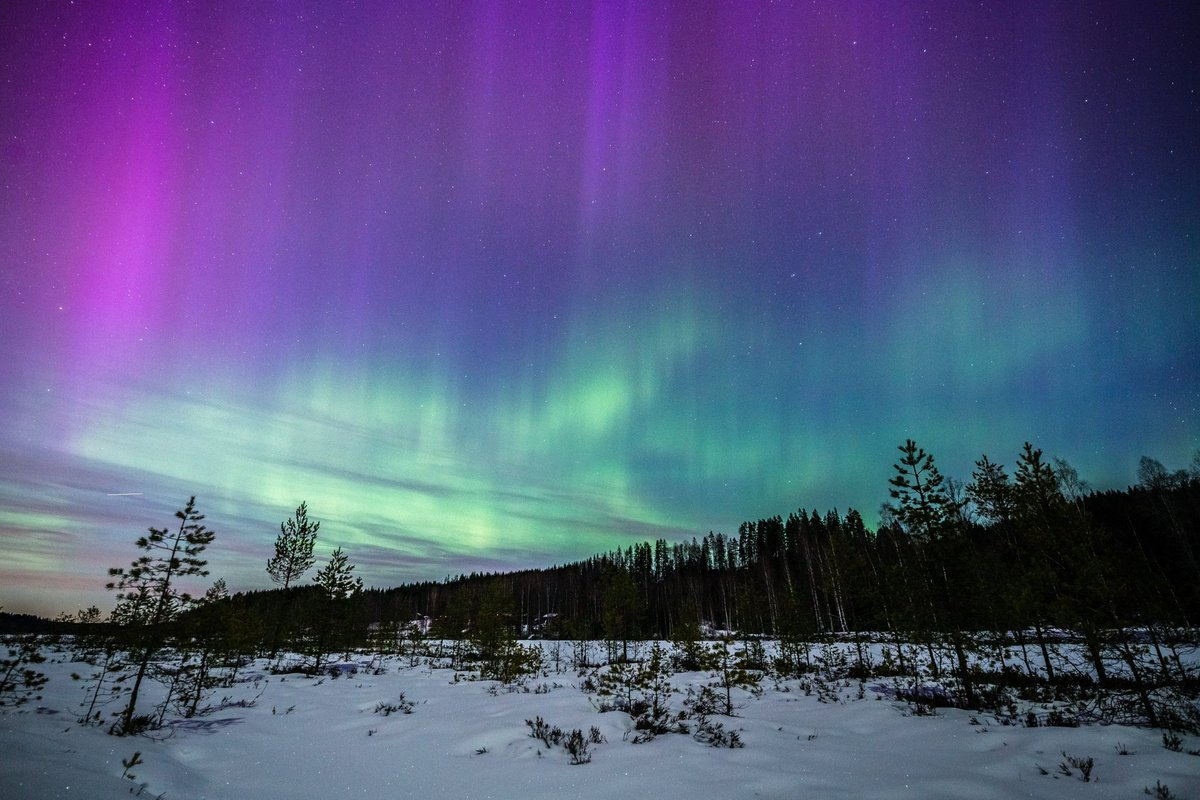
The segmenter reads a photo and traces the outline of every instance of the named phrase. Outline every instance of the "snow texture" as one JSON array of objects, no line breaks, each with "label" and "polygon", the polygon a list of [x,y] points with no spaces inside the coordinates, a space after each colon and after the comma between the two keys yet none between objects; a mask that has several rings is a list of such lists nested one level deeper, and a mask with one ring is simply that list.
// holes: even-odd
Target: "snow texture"
[{"label": "snow texture", "polygon": [[[116,737],[75,722],[85,690],[69,674],[89,674],[86,665],[68,663],[66,653],[52,651],[42,668],[51,679],[41,700],[0,715],[0,798],[13,799],[161,797],[165,800],[325,800],[336,797],[391,798],[654,798],[666,800],[717,798],[892,798],[978,800],[989,798],[1134,798],[1161,783],[1177,798],[1200,799],[1200,758],[1186,751],[1200,747],[1200,737],[1185,737],[1182,753],[1163,748],[1161,731],[1112,725],[1056,728],[1005,725],[987,715],[943,708],[934,716],[913,716],[908,706],[868,687],[862,700],[856,684],[842,688],[839,702],[824,702],[801,691],[799,682],[768,683],[759,697],[738,689],[738,716],[714,718],[741,735],[744,749],[717,749],[678,733],[634,745],[631,718],[622,712],[598,713],[595,695],[580,691],[581,677],[568,671],[528,680],[522,688],[455,678],[454,671],[394,658],[340,663],[338,678],[270,674],[264,661],[243,672],[247,680],[208,698],[218,709],[194,718],[168,717],[168,727],[149,736]],[[591,746],[592,762],[573,766],[566,751],[532,738],[525,721],[538,717],[565,730],[598,728],[606,741]],[[1089,782],[1060,772],[1065,755],[1095,759]],[[676,690],[710,681],[704,673],[678,673],[670,679]],[[401,693],[413,704],[412,713],[375,713],[380,703],[397,703]],[[137,751],[143,761],[124,779],[122,761]]]}]

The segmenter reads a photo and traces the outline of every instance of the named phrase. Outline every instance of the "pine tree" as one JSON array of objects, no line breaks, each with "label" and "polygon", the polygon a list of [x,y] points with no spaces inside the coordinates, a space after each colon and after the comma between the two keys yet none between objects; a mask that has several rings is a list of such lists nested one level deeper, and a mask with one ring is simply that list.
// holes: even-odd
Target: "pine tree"
[{"label": "pine tree", "polygon": [[507,684],[541,671],[543,667],[542,652],[539,648],[525,648],[518,641],[515,621],[516,609],[513,586],[503,579],[495,578],[456,593],[452,596],[445,613],[439,619],[434,635],[455,640],[452,662],[455,670],[467,668],[467,661],[476,664],[481,678],[496,680]]},{"label": "pine tree", "polygon": [[1057,521],[1065,507],[1066,501],[1062,494],[1058,479],[1053,470],[1043,459],[1043,454],[1041,448],[1034,448],[1029,442],[1025,442],[1019,458],[1015,479],[1014,496],[1019,511],[1025,519],[1034,521],[1045,526],[1051,526]]},{"label": "pine tree", "polygon": [[179,702],[186,717],[193,717],[199,712],[199,705],[207,690],[219,683],[213,676],[214,667],[219,666],[226,647],[225,641],[228,631],[228,591],[224,579],[218,579],[197,603],[195,609],[185,618],[185,633],[189,636],[193,659],[182,672],[185,678]]},{"label": "pine tree", "polygon": [[[1033,607],[1080,632],[1099,683],[1104,687],[1109,682],[1102,653],[1105,623],[1114,625],[1117,621],[1113,608],[1105,561],[1096,545],[1094,532],[1085,514],[1064,497],[1058,475],[1043,459],[1042,451],[1026,442],[1019,457],[1015,480],[1018,519],[1030,576],[1030,584],[1036,594]],[[1043,623],[1037,618],[1035,628],[1040,643],[1044,641]]]},{"label": "pine tree", "polygon": [[616,643],[621,642],[621,653],[619,657],[621,661],[629,661],[629,641],[633,637],[636,624],[643,609],[637,593],[637,588],[627,570],[619,566],[614,568],[605,576],[602,587],[603,610],[602,617],[604,632],[609,645],[609,661],[616,661]]},{"label": "pine tree", "polygon": [[112,732],[122,735],[135,732],[135,713],[141,685],[153,659],[165,643],[164,626],[175,619],[191,602],[191,596],[177,589],[178,578],[207,575],[206,562],[199,556],[216,535],[200,522],[205,516],[196,512],[195,496],[175,516],[180,522],[177,530],[149,528],[149,535],[137,539],[136,546],[146,553],[133,561],[128,569],[111,568],[108,575],[116,579],[106,585],[117,592],[118,605],[113,614],[114,620],[131,636],[131,648],[137,667],[127,705],[118,724],[114,725]]},{"label": "pine tree", "polygon": [[288,592],[291,583],[304,575],[315,563],[313,551],[320,525],[319,521],[311,522],[307,519],[307,502],[303,502],[296,508],[295,516],[281,523],[280,532],[275,541],[275,555],[268,560],[266,569],[271,580],[281,585],[284,591],[283,602],[279,609],[272,638],[270,657],[275,658],[279,651],[281,635],[289,613],[292,597]]},{"label": "pine tree", "polygon": [[275,541],[275,554],[267,563],[267,571],[271,579],[285,590],[289,588],[291,582],[301,577],[316,562],[313,550],[320,525],[319,521],[309,523],[307,516],[307,502],[302,502],[297,508],[294,517],[280,524],[280,532]]},{"label": "pine tree", "polygon": [[341,633],[341,639],[346,639],[345,603],[364,588],[361,578],[351,576],[355,566],[348,564],[348,558],[339,546],[332,554],[329,563],[318,571],[314,582],[320,589],[324,607],[317,621],[317,634],[314,672],[318,671],[329,644],[337,645],[331,639]]},{"label": "pine tree", "polygon": [[672,691],[670,680],[671,674],[668,653],[659,641],[655,641],[652,645],[646,662],[641,667],[638,684],[641,691],[654,732],[663,732],[669,720],[670,702]]},{"label": "pine tree", "polygon": [[314,582],[322,589],[326,597],[331,600],[344,599],[348,598],[363,588],[362,580],[351,575],[355,567],[348,563],[348,558],[339,546],[332,554],[329,563],[318,572]]},{"label": "pine tree", "polygon": [[726,716],[734,716],[732,688],[740,688],[753,692],[757,690],[761,675],[748,666],[745,649],[734,649],[733,639],[725,638],[712,643],[710,652],[714,682],[710,685],[714,688],[721,690],[718,712]]},{"label": "pine tree", "polygon": [[912,534],[928,538],[935,538],[953,513],[952,504],[943,487],[944,479],[934,463],[933,456],[917,446],[913,440],[909,439],[898,448],[903,455],[899,462],[893,465],[896,474],[889,480],[891,498],[900,502],[895,514]]},{"label": "pine tree", "polygon": [[516,640],[512,619],[514,615],[514,604],[512,595],[502,581],[496,580],[489,583],[484,591],[470,625],[469,640],[479,659],[489,665],[496,661]]},{"label": "pine tree", "polygon": [[[899,449],[903,455],[899,462],[893,465],[896,474],[890,479],[892,499],[900,501],[894,515],[916,541],[920,580],[918,586],[924,596],[923,608],[914,607],[914,619],[919,625],[912,635],[919,640],[924,640],[934,678],[940,677],[940,669],[933,645],[938,632],[948,631],[965,674],[963,643],[954,619],[961,617],[961,600],[951,596],[952,588],[951,572],[960,561],[961,528],[955,524],[959,519],[956,506],[943,487],[945,481],[931,456],[909,438]],[[929,618],[922,619],[927,609]]]},{"label": "pine tree", "polygon": [[41,699],[39,692],[47,681],[46,676],[29,665],[45,662],[38,637],[32,634],[0,636],[0,646],[7,654],[0,657],[0,707],[7,705],[21,705],[31,699]]},{"label": "pine tree", "polygon": [[968,497],[987,521],[1005,526],[1011,522],[1015,509],[1012,484],[1002,465],[991,462],[985,454],[975,463],[976,469],[972,474],[972,480],[966,487]]}]

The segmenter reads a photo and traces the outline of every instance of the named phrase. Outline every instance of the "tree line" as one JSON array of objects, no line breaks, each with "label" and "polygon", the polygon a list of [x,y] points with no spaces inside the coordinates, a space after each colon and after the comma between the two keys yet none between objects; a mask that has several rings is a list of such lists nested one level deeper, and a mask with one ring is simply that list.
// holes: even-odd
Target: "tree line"
[{"label": "tree line", "polygon": [[[743,523],[735,534],[712,533],[683,542],[640,542],[571,564],[502,574],[475,574],[384,589],[365,589],[340,547],[308,583],[320,522],[309,518],[305,502],[282,524],[265,570],[277,589],[230,594],[220,579],[200,598],[179,591],[180,580],[207,575],[202,553],[214,539],[192,497],[169,528],[153,529],[134,543],[141,553],[128,567],[109,570],[118,604],[107,618],[93,607],[72,618],[91,632],[77,638],[97,670],[87,679],[95,690],[85,720],[116,696],[122,704],[112,731],[129,734],[161,723],[167,708],[196,714],[219,669],[225,681],[245,657],[295,655],[294,668],[317,672],[330,657],[364,647],[397,652],[403,639],[430,636],[464,642],[503,678],[526,656],[511,644],[518,637],[607,640],[614,660],[628,656],[629,641],[649,638],[693,643],[704,635],[763,635],[795,644],[834,634],[852,637],[868,632],[893,638],[898,656],[918,646],[933,679],[952,678],[972,707],[977,699],[973,659],[981,634],[1017,643],[1030,673],[1058,680],[1051,644],[1067,630],[1082,642],[1096,681],[1109,684],[1153,667],[1158,680],[1195,681],[1177,655],[1180,641],[1193,641],[1200,608],[1200,452],[1189,469],[1171,472],[1150,457],[1140,460],[1137,485],[1123,491],[1091,492],[1070,465],[1026,443],[1011,470],[983,455],[966,483],[943,477],[932,455],[910,440],[900,444],[879,526],[871,530],[858,511],[798,511]],[[140,686],[148,676],[167,684],[167,699],[148,714],[139,710]],[[1114,662],[1124,666],[1122,678],[1108,675]],[[1151,724],[1157,724],[1148,694],[1144,701]],[[860,670],[870,670],[859,648]]]},{"label": "tree line", "polygon": [[[707,625],[715,629],[774,635],[789,632],[917,631],[978,630],[1022,632],[1050,628],[1114,627],[1155,623],[1192,628],[1200,617],[1200,469],[1169,474],[1152,459],[1143,459],[1139,484],[1124,491],[1090,492],[1066,463],[1053,464],[1028,443],[1019,454],[1011,476],[1003,465],[981,456],[968,483],[944,479],[931,455],[911,441],[901,445],[881,523],[872,531],[858,511],[799,511],[743,523],[734,536],[713,532],[686,542],[642,542],[562,566],[500,574],[472,574],[445,581],[366,590],[357,599],[361,621],[404,622],[427,615],[449,636],[470,626],[472,611],[494,584],[512,598],[513,624],[529,635],[596,638],[618,631],[639,638],[671,638],[680,626]],[[247,607],[280,603],[277,591],[244,595]]]}]

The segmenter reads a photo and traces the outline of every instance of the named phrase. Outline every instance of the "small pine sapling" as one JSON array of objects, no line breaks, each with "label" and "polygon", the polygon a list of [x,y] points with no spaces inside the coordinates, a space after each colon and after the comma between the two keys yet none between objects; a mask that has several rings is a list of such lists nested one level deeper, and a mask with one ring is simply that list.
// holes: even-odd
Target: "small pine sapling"
[{"label": "small pine sapling", "polygon": [[[718,713],[724,708],[727,701],[724,695],[711,685],[703,685],[698,692],[689,687],[683,704],[685,709],[680,715],[681,719],[690,716],[695,717],[696,729],[692,734],[695,740],[714,747],[731,748],[742,748],[744,744],[738,732],[725,729],[723,724],[710,719],[711,715]],[[679,728],[680,732],[687,733],[689,729],[681,722]]]},{"label": "small pine sapling", "polygon": [[1178,796],[1172,793],[1169,787],[1156,780],[1156,785],[1152,788],[1147,786],[1144,790],[1145,794],[1152,797],[1156,800],[1178,800]]},{"label": "small pine sapling", "polygon": [[643,702],[647,707],[644,716],[652,729],[659,733],[669,728],[671,686],[670,679],[671,675],[668,658],[665,649],[656,641],[652,646],[648,658],[641,668],[637,686],[641,693]]},{"label": "small pine sapling", "polygon": [[737,749],[745,746],[738,731],[729,730],[724,727],[723,723],[713,721],[705,717],[698,719],[697,731],[692,736],[696,740],[712,747]]},{"label": "small pine sapling", "polygon": [[[570,756],[570,764],[580,765],[591,762],[590,745],[602,743],[605,739],[597,727],[593,726],[586,736],[581,729],[573,729],[567,733],[557,726],[551,726],[539,716],[532,720],[525,720],[526,725],[530,728],[530,736],[542,742],[548,750],[561,745]],[[540,749],[537,755],[541,756]]]},{"label": "small pine sapling", "polygon": [[636,662],[616,662],[610,664],[599,676],[597,683],[597,694],[603,698],[612,697],[611,701],[601,707],[602,711],[615,710],[625,712],[636,718],[644,710],[640,701],[634,698],[639,683],[640,667]]},{"label": "small pine sapling", "polygon": [[[123,690],[119,682],[121,674],[126,667],[114,643],[111,639],[104,647],[103,654],[92,661],[95,671],[85,679],[77,674],[72,674],[72,680],[84,680],[85,698],[80,705],[86,704],[86,708],[81,714],[77,721],[82,725],[101,722],[101,714],[98,707],[120,696]],[[106,688],[108,693],[102,694]]]},{"label": "small pine sapling", "polygon": [[388,716],[394,713],[411,714],[416,704],[407,699],[405,693],[401,691],[397,703],[391,703],[384,701],[379,702],[373,712],[381,715]]},{"label": "small pine sapling", "polygon": [[2,644],[7,654],[0,658],[0,706],[17,706],[22,705],[32,699],[41,699],[40,691],[49,679],[42,673],[29,665],[44,663],[45,658],[42,654],[37,637],[32,635],[13,636],[3,637]]},{"label": "small pine sapling", "polygon": [[1081,757],[1069,755],[1064,751],[1062,754],[1065,760],[1059,764],[1059,772],[1066,777],[1073,776],[1072,767],[1080,771],[1079,780],[1083,782],[1090,782],[1092,773],[1094,766],[1094,759],[1091,757]]},{"label": "small pine sapling", "polygon": [[723,692],[722,702],[718,710],[723,716],[734,716],[734,708],[732,690],[737,687],[753,693],[759,691],[760,674],[748,668],[743,650],[732,650],[732,640],[725,639],[714,643],[710,652],[713,660],[712,675],[715,680],[714,686]]},{"label": "small pine sapling", "polygon": [[671,643],[673,666],[678,671],[707,671],[712,666],[709,652],[701,638],[701,631],[699,625],[693,620],[688,620],[676,625]]},{"label": "small pine sapling", "polygon": [[144,763],[141,757],[140,751],[135,751],[129,759],[122,758],[121,762],[123,767],[122,778],[127,778],[131,780],[135,780],[136,776],[130,772],[132,768]]}]

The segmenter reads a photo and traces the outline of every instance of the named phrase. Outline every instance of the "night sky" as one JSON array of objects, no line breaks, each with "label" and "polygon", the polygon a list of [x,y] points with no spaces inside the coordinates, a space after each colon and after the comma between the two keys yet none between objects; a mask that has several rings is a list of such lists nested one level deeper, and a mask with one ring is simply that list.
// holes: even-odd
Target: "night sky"
[{"label": "night sky", "polygon": [[0,602],[6,610],[51,614],[114,601],[103,589],[107,567],[127,565],[145,528],[166,525],[192,494],[216,534],[209,566],[235,590],[270,587],[264,568],[280,524],[303,499],[322,522],[318,558],[343,545],[368,586],[560,563],[646,539],[676,541],[798,508],[857,508],[874,523],[900,443],[910,436],[934,454],[944,473],[966,480],[981,453],[1011,467],[1024,440],[1068,461],[1098,489],[1134,484],[1141,454],[1181,469],[1200,445],[1200,37],[1187,3],[927,2],[213,3],[122,1],[0,3]]}]

